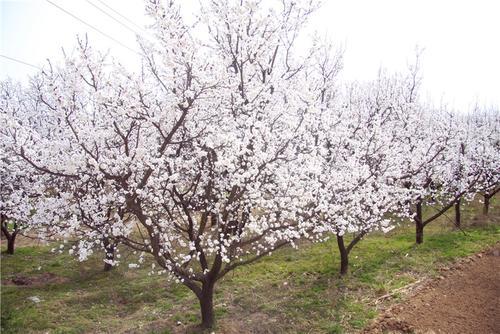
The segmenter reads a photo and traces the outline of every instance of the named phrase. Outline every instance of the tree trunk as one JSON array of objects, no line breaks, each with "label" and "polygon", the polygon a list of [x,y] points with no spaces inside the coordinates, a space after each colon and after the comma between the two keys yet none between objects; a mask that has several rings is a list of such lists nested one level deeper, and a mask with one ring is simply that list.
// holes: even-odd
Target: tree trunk
[{"label": "tree trunk", "polygon": [[12,255],[13,253],[14,255],[15,243],[16,233],[15,235],[14,233],[7,237],[7,253]]},{"label": "tree trunk", "polygon": [[210,329],[214,327],[215,321],[213,305],[214,282],[203,283],[202,291],[199,299],[201,310],[202,321],[201,326],[204,329]]},{"label": "tree trunk", "polygon": [[490,198],[489,194],[484,194],[484,200],[483,213],[484,215],[488,215],[489,212]]},{"label": "tree trunk", "polygon": [[340,275],[344,276],[345,275],[347,274],[348,270],[348,252],[344,244],[344,241],[343,236],[341,236],[337,234],[337,242],[340,253],[341,259]]},{"label": "tree trunk", "polygon": [[5,237],[6,237],[7,243],[7,254],[14,254],[15,245],[15,241],[18,231],[17,226],[18,225],[14,223],[14,228],[13,232],[10,232],[8,228],[8,223],[7,218],[5,215],[1,215],[0,219],[1,221],[1,230]]},{"label": "tree trunk", "polygon": [[460,208],[461,200],[462,199],[458,198],[455,203],[455,226],[458,228],[462,227],[461,226],[461,215]]},{"label": "tree trunk", "polygon": [[416,243],[418,244],[422,244],[423,242],[424,228],[422,212],[422,202],[419,200],[416,205],[416,215],[414,219],[415,220],[416,230]]},{"label": "tree trunk", "polygon": [[424,227],[421,223],[417,223],[416,226],[416,242],[417,244],[421,244],[423,243]]},{"label": "tree trunk", "polygon": [[215,213],[211,213],[210,216],[210,226],[213,227],[217,225],[217,215]]},{"label": "tree trunk", "polygon": [[[106,260],[110,261],[114,261],[115,249],[115,245],[111,243],[110,243],[108,238],[104,238],[103,241],[104,248],[105,252],[105,256]],[[106,262],[105,262],[104,266],[104,270],[105,272],[109,271],[114,268],[113,267],[110,263]]]}]

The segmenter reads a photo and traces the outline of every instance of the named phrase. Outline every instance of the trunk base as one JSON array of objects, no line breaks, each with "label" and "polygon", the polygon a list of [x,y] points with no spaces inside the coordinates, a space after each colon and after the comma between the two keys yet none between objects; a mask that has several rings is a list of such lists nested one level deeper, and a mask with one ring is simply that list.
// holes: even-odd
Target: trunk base
[{"label": "trunk base", "polygon": [[416,242],[417,244],[421,244],[423,243],[424,231],[424,227],[422,223],[416,222]]},{"label": "trunk base", "polygon": [[[105,254],[105,259],[109,261],[113,261],[115,256],[115,244],[111,243],[108,238],[104,238],[103,241],[104,248]],[[103,271],[107,272],[113,269],[113,266],[105,261]]]},{"label": "trunk base", "polygon": [[13,238],[12,236],[9,238],[7,238],[7,248],[6,253],[12,255],[14,254],[15,246],[15,235]]},{"label": "trunk base", "polygon": [[490,198],[488,195],[484,195],[484,200],[483,213],[484,215],[488,215],[489,212]]},{"label": "trunk base", "polygon": [[455,226],[458,228],[462,227],[461,226],[461,216],[460,207],[461,201],[462,200],[458,199],[455,204]]},{"label": "trunk base", "polygon": [[423,242],[424,228],[422,210],[422,202],[419,200],[416,205],[416,214],[415,218],[416,234],[416,244],[422,244]]},{"label": "trunk base", "polygon": [[203,286],[201,296],[200,295],[199,300],[201,311],[202,321],[200,325],[201,329],[212,329],[215,324],[215,320],[213,304],[213,284],[208,284]]},{"label": "trunk base", "polygon": [[340,254],[341,260],[340,274],[341,276],[345,276],[348,272],[348,252],[346,248],[344,243],[343,236],[337,235],[337,242]]}]

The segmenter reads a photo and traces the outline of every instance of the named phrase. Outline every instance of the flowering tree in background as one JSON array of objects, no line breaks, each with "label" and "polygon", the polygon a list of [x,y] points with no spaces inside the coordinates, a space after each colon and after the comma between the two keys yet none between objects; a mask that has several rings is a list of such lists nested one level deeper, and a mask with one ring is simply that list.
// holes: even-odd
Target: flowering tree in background
[{"label": "flowering tree in background", "polygon": [[470,159],[472,167],[481,175],[476,187],[477,191],[483,193],[484,201],[483,213],[487,215],[489,210],[490,200],[500,189],[499,185],[500,179],[500,172],[498,164],[500,157],[500,119],[498,110],[493,109],[487,110],[475,110],[472,114],[467,117],[466,121],[470,134]]},{"label": "flowering tree in background", "polygon": [[[114,246],[106,237],[107,232],[104,224],[97,222],[90,226],[86,215],[80,210],[78,217],[81,222],[71,224],[71,217],[68,213],[68,200],[71,195],[71,205],[80,204],[78,200],[81,192],[71,193],[73,189],[71,184],[65,175],[41,166],[33,160],[29,159],[26,151],[37,147],[32,144],[36,142],[46,145],[56,144],[57,135],[62,134],[61,119],[55,118],[43,96],[42,85],[44,79],[48,79],[45,72],[43,76],[33,79],[29,91],[8,81],[3,83],[1,92],[2,100],[1,113],[2,129],[0,133],[2,140],[2,158],[1,162],[2,184],[2,230],[8,241],[8,252],[13,251],[15,237],[23,230],[29,230],[34,238],[38,233],[38,238],[43,241],[50,241],[57,240],[61,237],[76,239],[90,232],[101,236],[100,238],[108,247],[104,247],[107,254],[114,250]],[[32,151],[31,155],[43,158],[43,154],[50,154],[55,152],[51,151],[41,152]],[[110,208],[103,208],[98,201],[97,206],[104,212],[108,212]],[[110,266],[106,262],[104,270],[109,270]],[[57,154],[63,155],[61,146]],[[111,256],[114,252],[107,256],[109,262]],[[17,146],[19,152],[14,151]]]},{"label": "flowering tree in background", "polygon": [[500,151],[492,145],[498,138],[498,133],[495,129],[498,125],[498,119],[495,115],[481,112],[463,115],[457,114],[446,114],[446,122],[450,124],[453,133],[447,146],[443,153],[447,160],[440,180],[436,181],[437,186],[444,189],[449,202],[441,210],[448,208],[454,200],[455,216],[455,227],[461,228],[461,216],[460,207],[462,199],[469,201],[473,199],[475,195],[485,189],[491,188],[494,190],[486,190],[486,194],[495,191],[499,175],[496,161],[498,160]]},{"label": "flowering tree in background", "polygon": [[30,110],[36,108],[36,103],[33,98],[25,94],[20,86],[15,84],[10,81],[1,82],[0,89],[0,109],[2,113],[0,117],[0,196],[0,218],[1,230],[7,241],[7,254],[14,254],[16,237],[20,234],[29,230],[32,226],[28,222],[33,212],[33,206],[38,194],[46,179],[35,170],[26,165],[23,160],[19,156],[7,154],[8,148],[17,143],[18,137],[15,128],[11,127],[9,121],[5,116],[5,111],[9,110],[13,116],[17,116],[23,113],[26,109]]},{"label": "flowering tree in background", "polygon": [[[432,111],[424,109],[410,116],[403,121],[407,126],[402,128],[404,132],[401,132],[400,143],[406,153],[403,157],[403,174],[401,186],[408,190],[410,195],[406,202],[405,210],[409,210],[413,217],[416,229],[416,244],[423,243],[423,232],[426,225],[446,212],[455,203],[455,198],[447,200],[448,193],[446,188],[440,183],[446,170],[447,161],[443,152],[449,144],[452,133],[440,117],[441,113],[435,113],[436,117],[431,117]],[[433,203],[446,200],[445,207],[427,219],[423,218],[422,210],[425,203]]]},{"label": "flowering tree in background", "polygon": [[[408,152],[405,158],[402,186],[409,190],[410,196],[406,202],[408,210],[412,213],[416,228],[416,244],[423,243],[423,233],[424,227],[444,214],[449,209],[459,202],[462,197],[472,193],[481,174],[471,170],[467,166],[467,158],[465,150],[466,145],[461,139],[457,126],[461,126],[459,122],[455,121],[452,115],[444,111],[429,109],[422,109],[421,112],[415,114],[408,132],[402,132],[400,145]],[[423,218],[423,205],[433,206],[435,210],[428,218]]]},{"label": "flowering tree in background", "polygon": [[2,181],[0,188],[0,216],[1,230],[7,241],[7,254],[14,254],[16,236],[28,227],[27,222],[30,212],[29,201],[26,200],[28,197],[26,186],[28,182],[23,179],[24,174],[17,174],[15,168],[15,162],[3,156],[0,160],[0,177]]},{"label": "flowering tree in background", "polygon": [[442,184],[448,184],[448,193],[453,194],[457,197],[454,204],[455,214],[454,224],[457,228],[461,228],[461,205],[462,199],[469,201],[472,200],[481,187],[481,180],[484,176],[485,169],[481,166],[483,162],[482,158],[477,158],[483,155],[478,155],[478,151],[483,144],[481,138],[477,136],[477,130],[468,115],[460,115],[450,115],[450,121],[453,125],[454,129],[453,144],[449,146],[445,152],[451,159],[448,168],[448,173],[443,175],[447,178],[441,181]]},{"label": "flowering tree in background", "polygon": [[[355,245],[368,233],[373,230],[389,231],[393,222],[389,213],[396,213],[394,208],[405,192],[396,181],[402,176],[399,161],[401,154],[399,144],[396,138],[398,134],[394,127],[398,116],[397,104],[400,97],[400,82],[396,79],[382,74],[377,81],[364,84],[354,84],[343,91],[337,91],[335,99],[326,100],[320,96],[321,114],[315,123],[316,127],[313,131],[316,149],[311,160],[314,166],[307,166],[311,176],[310,184],[314,185],[314,200],[311,205],[314,209],[314,220],[321,225],[325,225],[336,236],[341,260],[340,274],[346,274],[348,269],[348,255]],[[354,234],[349,244],[345,245],[344,236],[349,233]]]},{"label": "flowering tree in background", "polygon": [[397,80],[397,96],[394,107],[395,111],[395,121],[390,127],[392,132],[396,134],[394,138],[397,151],[393,161],[398,167],[399,171],[395,181],[401,190],[395,209],[403,216],[413,217],[416,229],[416,243],[423,243],[423,230],[425,226],[445,212],[448,208],[426,220],[422,216],[422,208],[424,204],[437,198],[441,199],[440,195],[447,195],[447,188],[437,185],[445,172],[447,163],[443,151],[448,147],[452,134],[450,124],[444,121],[445,116],[441,109],[435,110],[420,101],[419,92],[421,83],[418,54],[414,65],[410,66],[408,74],[400,76]]}]

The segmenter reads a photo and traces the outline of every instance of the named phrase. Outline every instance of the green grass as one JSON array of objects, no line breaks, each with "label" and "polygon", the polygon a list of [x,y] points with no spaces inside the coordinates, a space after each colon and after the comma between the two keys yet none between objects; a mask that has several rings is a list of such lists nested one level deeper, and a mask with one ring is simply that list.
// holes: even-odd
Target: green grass
[{"label": "green grass", "polygon": [[[352,333],[362,328],[378,314],[372,303],[376,298],[424,277],[437,276],[439,267],[457,259],[474,253],[500,240],[500,229],[498,222],[500,212],[493,201],[489,220],[475,214],[481,210],[478,203],[463,207],[464,231],[454,230],[448,219],[443,217],[425,228],[424,244],[415,247],[413,227],[406,222],[387,235],[375,233],[367,237],[356,246],[350,256],[350,273],[344,278],[338,277],[339,257],[334,240],[323,243],[304,245],[297,250],[290,248],[283,249],[253,265],[242,267],[229,274],[218,284],[214,301],[218,323],[218,330],[228,333],[245,331],[301,333]],[[1,321],[2,333],[84,333],[92,332],[135,333],[176,333],[185,325],[193,325],[199,322],[197,299],[186,287],[166,281],[163,276],[147,276],[148,269],[129,269],[121,266],[108,273],[102,272],[102,262],[98,256],[81,263],[66,254],[54,254],[50,252],[51,247],[19,247],[13,256],[2,254],[1,272],[3,281],[17,275],[32,277],[48,272],[58,275],[61,282],[38,286],[22,286],[2,285],[1,298]],[[31,296],[38,296],[42,301],[36,304],[27,299]],[[396,295],[389,303],[405,297]],[[183,325],[175,326],[179,320]]]}]

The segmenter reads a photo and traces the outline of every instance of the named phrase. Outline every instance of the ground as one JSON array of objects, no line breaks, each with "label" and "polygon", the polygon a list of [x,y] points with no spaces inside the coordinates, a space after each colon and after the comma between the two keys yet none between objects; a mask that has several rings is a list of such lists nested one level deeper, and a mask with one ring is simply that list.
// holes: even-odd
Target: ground
[{"label": "ground", "polygon": [[498,311],[500,307],[500,243],[491,248],[457,262],[451,266],[441,268],[442,274],[436,279],[430,280],[416,287],[414,291],[407,296],[403,302],[394,306],[387,310],[370,326],[363,332],[368,333],[381,333],[389,331],[393,333],[457,333],[466,334],[489,333],[493,334],[500,332],[500,315]]},{"label": "ground", "polygon": [[[489,217],[482,216],[480,203],[476,202],[463,208],[464,231],[454,229],[446,216],[426,227],[423,245],[414,245],[414,228],[407,222],[402,222],[398,228],[388,234],[372,234],[359,243],[351,253],[350,272],[346,278],[338,277],[339,257],[333,240],[325,243],[303,245],[297,250],[290,248],[281,250],[253,265],[243,267],[228,275],[216,288],[215,306],[217,319],[216,333],[359,333],[381,314],[389,314],[412,330],[418,330],[411,322],[412,308],[419,306],[425,318],[429,318],[426,312],[438,314],[425,304],[433,305],[438,301],[455,305],[454,297],[471,305],[464,310],[456,309],[466,316],[472,315],[472,308],[481,307],[482,314],[498,308],[498,298],[485,306],[478,306],[482,301],[458,297],[457,292],[467,291],[466,286],[474,292],[482,291],[482,286],[469,281],[480,276],[493,275],[496,262],[484,266],[491,271],[477,274],[464,264],[462,270],[446,269],[457,261],[495,245],[500,239],[500,210],[494,201]],[[44,246],[23,242],[13,256],[2,254],[1,333],[182,333],[193,329],[199,321],[198,306],[194,295],[183,286],[168,281],[162,276],[148,276],[150,263],[136,270],[121,266],[108,273],[102,271],[102,258],[98,255],[85,262],[79,262],[66,253],[61,254],[50,252],[56,245]],[[454,272],[463,272],[462,285],[458,285],[459,279],[451,281],[445,297],[441,297],[441,290],[427,282],[446,282]],[[480,260],[499,261],[495,257],[485,254]],[[485,286],[484,289],[498,289],[498,285]],[[440,309],[450,309],[440,304],[435,305]],[[124,252],[124,257],[133,256]]]}]

